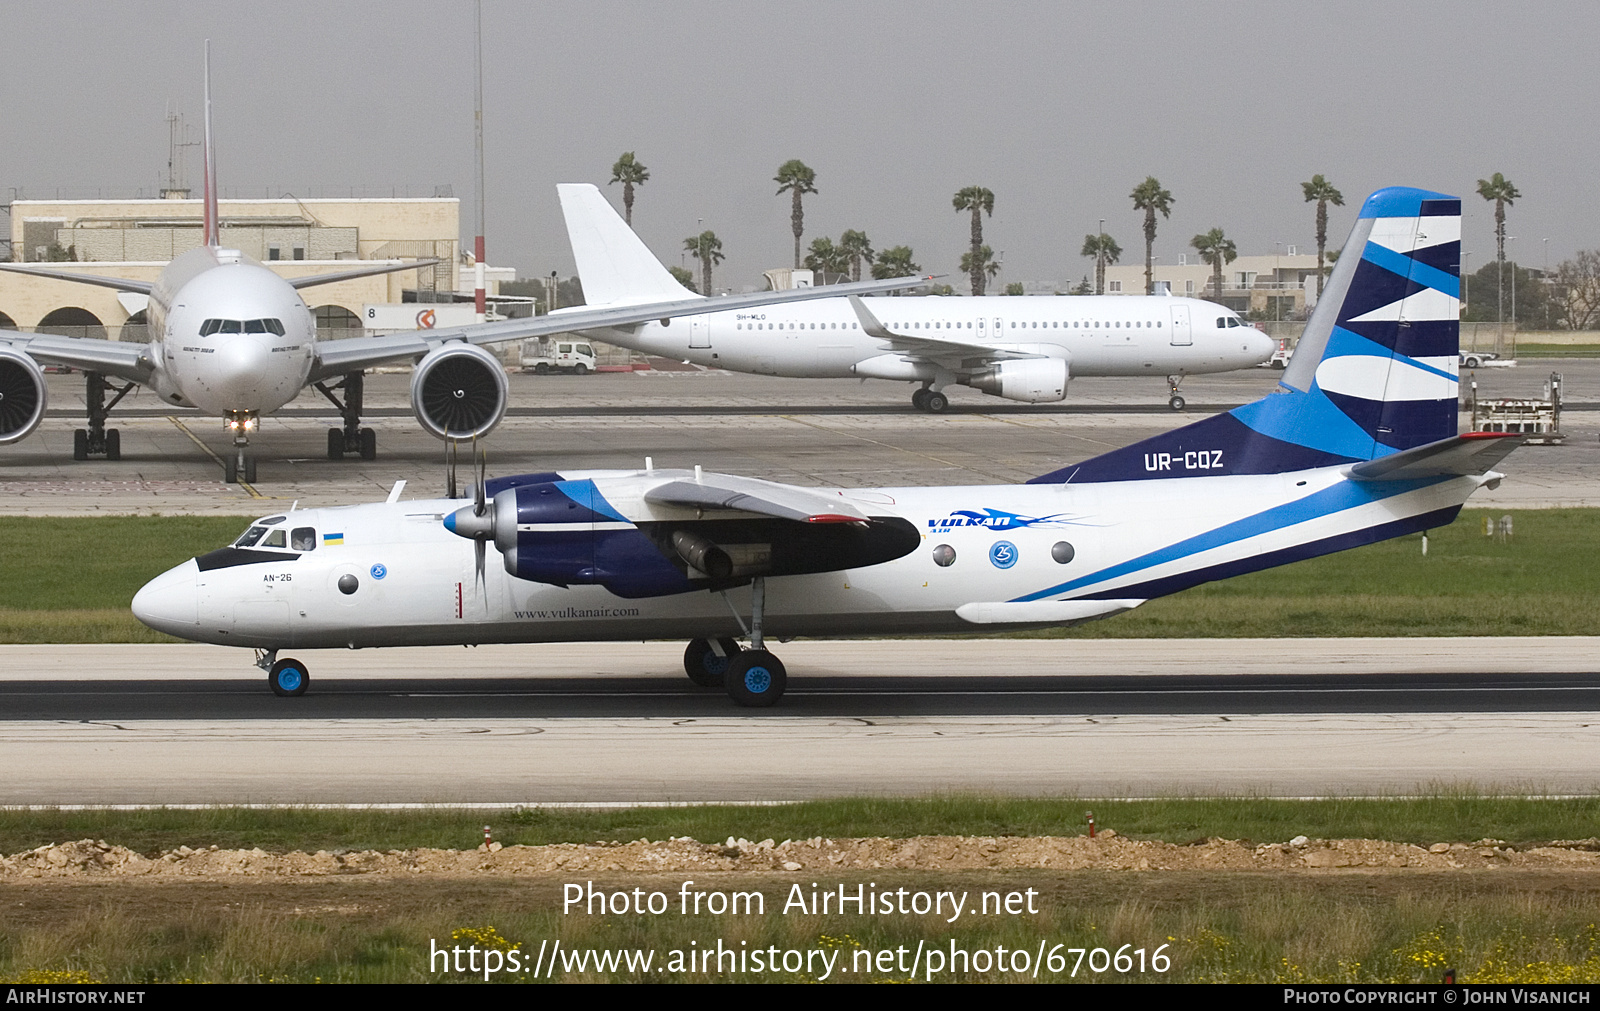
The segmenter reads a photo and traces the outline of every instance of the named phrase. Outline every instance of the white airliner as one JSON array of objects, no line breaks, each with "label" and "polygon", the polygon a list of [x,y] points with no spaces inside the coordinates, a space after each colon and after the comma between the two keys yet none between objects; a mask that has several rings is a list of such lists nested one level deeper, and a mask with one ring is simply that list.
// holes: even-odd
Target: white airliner
[{"label": "white airliner", "polygon": [[[1199,300],[1165,296],[1011,297],[911,297],[874,305],[875,327],[836,290],[837,297],[800,306],[737,312],[730,306],[685,320],[653,322],[589,333],[595,339],[655,355],[742,372],[800,378],[868,378],[919,383],[911,402],[920,409],[940,414],[949,404],[943,389],[956,384],[1027,404],[1064,400],[1070,376],[1166,376],[1173,409],[1185,406],[1178,389],[1183,376],[1236,370],[1268,361],[1276,343],[1225,307]],[[682,298],[689,293],[667,271],[592,184],[565,184],[557,186],[586,302],[590,307]]]},{"label": "white airliner", "polygon": [[[328,430],[328,457],[354,453],[371,460],[377,452],[374,431],[360,427],[363,369],[410,360],[416,362],[411,385],[412,408],[423,427],[440,439],[465,440],[487,435],[504,416],[508,389],[502,365],[480,345],[564,332],[574,325],[621,325],[703,312],[703,301],[683,290],[652,304],[582,310],[560,320],[544,317],[368,338],[318,340],[310,310],[297,292],[305,287],[431,265],[431,260],[376,265],[287,280],[239,251],[220,246],[215,153],[212,145],[208,54],[206,59],[203,244],[172,260],[154,283],[82,274],[34,264],[0,264],[3,269],[147,294],[150,343],[74,338],[0,330],[0,445],[30,435],[46,414],[46,386],[38,363],[63,364],[86,371],[88,428],[75,431],[74,458],[103,454],[112,461],[121,457],[119,431],[105,426],[110,410],[135,386],[153,390],[164,402],[221,417],[234,437],[236,451],[225,463],[226,481],[256,481],[256,461],[246,452],[249,436],[261,418],[293,400],[308,385],[314,385],[339,407],[345,426]],[[744,307],[823,297],[823,291],[754,295],[738,301]],[[861,284],[861,292],[876,292],[922,283],[927,279],[905,278]]]},{"label": "white airliner", "polygon": [[[740,705],[771,705],[783,693],[787,674],[764,637],[978,632],[1069,625],[1113,615],[1198,584],[1449,524],[1474,490],[1502,479],[1493,469],[1522,436],[1457,432],[1460,199],[1423,190],[1391,188],[1369,197],[1277,391],[1254,403],[1013,486],[857,489],[800,487],[693,470],[594,471],[533,474],[481,483],[476,504],[449,499],[386,503],[279,513],[256,521],[234,544],[195,558],[153,579],[133,598],[134,615],[155,629],[186,639],[255,648],[275,693],[298,696],[308,685],[307,665],[279,650],[440,644],[689,638],[684,668],[698,684],[723,687]],[[491,546],[503,564],[484,564]]]}]

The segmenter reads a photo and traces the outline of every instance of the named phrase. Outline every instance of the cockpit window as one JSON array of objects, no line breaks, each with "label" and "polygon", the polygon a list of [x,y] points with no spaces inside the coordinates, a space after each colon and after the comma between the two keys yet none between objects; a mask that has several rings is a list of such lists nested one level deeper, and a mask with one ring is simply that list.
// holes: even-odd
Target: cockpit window
[{"label": "cockpit window", "polygon": [[317,546],[317,537],[316,530],[311,527],[300,527],[293,530],[290,539],[290,548],[297,551],[313,551]]},{"label": "cockpit window", "polygon": [[281,527],[270,531],[261,543],[261,547],[282,548],[286,547],[286,533]]},{"label": "cockpit window", "polygon": [[286,516],[282,515],[278,515],[265,518],[258,521],[259,525],[270,526],[284,521]]},{"label": "cockpit window", "polygon": [[243,332],[243,325],[241,321],[235,320],[221,320],[218,332],[236,334]]},{"label": "cockpit window", "polygon": [[203,322],[199,332],[199,336],[208,336],[218,333],[269,333],[280,336],[285,335],[285,328],[280,320],[273,318],[243,321],[237,320],[208,319]]},{"label": "cockpit window", "polygon": [[255,545],[266,531],[266,527],[252,524],[234,543],[233,547],[247,548]]},{"label": "cockpit window", "polygon": [[1228,317],[1227,326],[1231,328],[1235,328],[1242,325],[1237,317]]}]

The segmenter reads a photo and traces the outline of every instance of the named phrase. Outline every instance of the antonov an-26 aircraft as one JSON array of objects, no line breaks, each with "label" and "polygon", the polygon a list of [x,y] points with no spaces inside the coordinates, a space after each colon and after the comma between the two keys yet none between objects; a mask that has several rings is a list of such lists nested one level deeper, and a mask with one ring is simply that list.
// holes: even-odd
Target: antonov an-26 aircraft
[{"label": "antonov an-26 aircraft", "polygon": [[[804,488],[693,469],[541,473],[481,482],[476,503],[445,499],[291,511],[257,520],[236,542],[160,574],[137,593],[132,610],[149,626],[186,639],[255,648],[275,693],[294,696],[307,690],[307,666],[279,652],[287,649],[589,640],[689,639],[684,668],[698,684],[723,687],[739,705],[770,706],[785,692],[786,672],[765,637],[945,633],[1068,625],[1106,617],[1197,584],[1449,524],[1473,491],[1502,479],[1492,468],[1521,441],[1520,436],[1456,432],[1460,199],[1417,189],[1390,188],[1369,197],[1277,391],[1262,400],[1010,487]],[[491,547],[503,564],[484,565]]]},{"label": "antonov an-26 aircraft", "polygon": [[[1236,370],[1268,361],[1276,343],[1225,307],[1196,299],[1162,296],[1006,297],[911,297],[874,305],[871,324],[836,286],[835,297],[806,305],[749,311],[714,303],[719,310],[677,321],[662,320],[589,332],[595,339],[655,355],[741,372],[800,378],[867,378],[918,383],[911,402],[918,409],[941,414],[949,405],[944,388],[961,384],[1010,400],[1033,403],[1062,401],[1072,376],[1166,376],[1173,409],[1185,406],[1178,389],[1183,376]],[[688,295],[592,184],[561,184],[558,190],[587,305],[620,307],[643,301],[680,299]]]},{"label": "antonov an-26 aircraft", "polygon": [[[504,368],[481,345],[565,332],[576,326],[626,325],[703,312],[704,299],[680,289],[671,297],[628,306],[581,309],[564,318],[541,317],[377,337],[318,340],[310,311],[298,293],[301,288],[428,265],[437,261],[390,263],[286,280],[248,256],[220,245],[215,158],[212,142],[207,58],[205,113],[203,244],[173,259],[154,283],[82,274],[34,264],[0,264],[3,269],[147,294],[151,341],[145,343],[76,338],[0,330],[0,445],[17,441],[32,433],[46,414],[46,386],[39,363],[68,365],[86,372],[88,428],[75,431],[74,459],[102,454],[115,461],[121,454],[119,430],[105,427],[110,410],[134,387],[149,388],[166,403],[219,416],[234,437],[236,451],[225,463],[226,481],[256,481],[255,459],[247,453],[248,437],[261,418],[285,405],[311,384],[338,406],[345,426],[328,430],[328,456],[337,459],[350,452],[372,460],[377,452],[374,431],[360,426],[363,370],[384,364],[415,361],[410,393],[414,413],[426,431],[444,440],[468,440],[484,436],[500,422],[508,402]],[[800,291],[747,296],[724,303],[730,308],[753,309],[774,303],[825,297],[828,292]],[[924,284],[925,277],[860,284],[862,294]]]}]

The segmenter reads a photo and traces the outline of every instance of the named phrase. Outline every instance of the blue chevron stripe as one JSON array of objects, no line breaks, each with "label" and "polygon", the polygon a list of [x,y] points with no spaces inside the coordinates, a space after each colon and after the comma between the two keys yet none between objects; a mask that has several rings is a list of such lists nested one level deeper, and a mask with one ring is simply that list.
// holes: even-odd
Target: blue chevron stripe
[{"label": "blue chevron stripe", "polygon": [[1417,283],[1445,293],[1455,298],[1460,297],[1460,279],[1436,268],[1374,242],[1369,241],[1362,252],[1363,259]]},{"label": "blue chevron stripe", "polygon": [[1273,531],[1328,516],[1439,483],[1452,478],[1436,477],[1416,480],[1373,483],[1345,481],[1301,499],[1271,508],[1146,554],[1053,587],[1016,598],[1012,601],[1031,601],[1049,598],[1097,583],[1134,573]]}]

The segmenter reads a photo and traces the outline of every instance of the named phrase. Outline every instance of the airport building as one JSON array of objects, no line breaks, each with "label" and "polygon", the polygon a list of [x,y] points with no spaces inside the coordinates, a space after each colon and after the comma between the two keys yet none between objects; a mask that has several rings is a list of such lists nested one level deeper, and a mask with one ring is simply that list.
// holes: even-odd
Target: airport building
[{"label": "airport building", "polygon": [[[336,271],[358,261],[439,259],[438,265],[306,289],[307,299],[323,330],[359,329],[363,304],[454,301],[462,289],[470,298],[474,273],[460,241],[460,200],[454,197],[315,199],[220,200],[221,243],[271,266],[286,278]],[[67,261],[61,266],[76,272],[153,282],[170,259],[202,243],[202,200],[183,197],[173,199],[18,200],[11,203],[10,257],[17,262]],[[146,296],[64,281],[0,272],[0,328],[47,329],[72,335],[121,337],[123,327],[142,328]],[[500,280],[515,277],[511,268],[490,268],[489,288],[492,295]],[[127,333],[129,339],[146,339],[141,328]]]},{"label": "airport building", "polygon": [[[1315,253],[1303,253],[1291,245],[1280,254],[1241,256],[1223,266],[1223,288],[1219,299],[1213,287],[1213,268],[1195,253],[1180,254],[1176,264],[1155,263],[1152,276],[1158,288],[1166,281],[1171,294],[1217,301],[1242,314],[1254,313],[1267,320],[1303,319],[1307,309],[1315,304],[1318,289]],[[1144,264],[1140,262],[1110,265],[1106,269],[1106,294],[1145,294]]]}]

